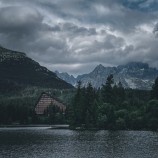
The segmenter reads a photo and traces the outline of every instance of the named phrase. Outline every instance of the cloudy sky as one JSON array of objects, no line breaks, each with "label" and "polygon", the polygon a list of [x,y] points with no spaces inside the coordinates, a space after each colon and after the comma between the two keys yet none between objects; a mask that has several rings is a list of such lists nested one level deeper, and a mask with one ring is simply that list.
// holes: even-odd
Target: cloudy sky
[{"label": "cloudy sky", "polygon": [[132,61],[137,61],[146,62],[153,66],[158,67],[158,0],[0,0],[0,45],[16,50],[25,52],[27,55],[53,71],[57,70],[61,72],[65,71],[75,75],[85,73],[91,71],[96,65],[101,64],[108,66],[114,66],[126,63]]}]

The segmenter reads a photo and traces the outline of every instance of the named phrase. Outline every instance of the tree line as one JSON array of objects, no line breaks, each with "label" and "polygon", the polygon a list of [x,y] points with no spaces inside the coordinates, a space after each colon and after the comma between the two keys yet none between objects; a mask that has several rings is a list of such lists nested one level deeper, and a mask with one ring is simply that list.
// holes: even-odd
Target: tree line
[{"label": "tree line", "polygon": [[94,89],[90,82],[87,87],[82,87],[82,83],[78,81],[77,91],[73,99],[71,106],[69,106],[67,110],[68,118],[67,118],[72,128],[80,127],[83,128],[91,128],[110,129],[115,130],[119,129],[119,130],[123,129],[140,130],[144,129],[147,130],[154,130],[158,129],[158,79],[157,77],[151,91],[142,90],[134,89],[125,89],[120,81],[118,84],[114,84],[113,75],[108,75],[106,82],[102,86],[102,88],[98,89]]},{"label": "tree line", "polygon": [[[13,96],[13,92],[10,92],[10,96],[0,94],[0,124],[11,124],[15,123],[26,124],[62,124],[64,123],[69,124],[73,128],[79,127],[85,129],[91,128],[119,130],[158,130],[158,79],[157,77],[151,91],[146,90],[130,89],[125,89],[120,82],[116,85],[113,78],[113,75],[109,75],[106,80],[102,87],[98,89],[93,88],[90,82],[87,87],[83,87],[81,82],[78,83],[76,90],[64,91],[62,93],[59,91],[51,91],[62,99],[66,101],[68,105],[65,114],[58,108],[51,104],[43,116],[39,116],[35,114],[35,108],[36,102],[40,93],[39,89],[30,89],[26,90],[25,95],[22,95],[21,92],[17,91],[17,95]],[[21,94],[21,96],[18,95]]]}]

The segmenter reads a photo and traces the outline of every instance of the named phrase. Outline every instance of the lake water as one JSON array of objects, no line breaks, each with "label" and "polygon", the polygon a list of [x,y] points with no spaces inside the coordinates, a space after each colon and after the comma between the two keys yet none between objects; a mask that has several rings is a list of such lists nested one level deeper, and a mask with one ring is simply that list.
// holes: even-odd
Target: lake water
[{"label": "lake water", "polygon": [[30,127],[26,128],[0,128],[0,158],[158,158],[158,132],[138,131],[103,131],[105,130],[97,131],[74,131],[66,129],[57,130],[52,130],[48,127]]}]

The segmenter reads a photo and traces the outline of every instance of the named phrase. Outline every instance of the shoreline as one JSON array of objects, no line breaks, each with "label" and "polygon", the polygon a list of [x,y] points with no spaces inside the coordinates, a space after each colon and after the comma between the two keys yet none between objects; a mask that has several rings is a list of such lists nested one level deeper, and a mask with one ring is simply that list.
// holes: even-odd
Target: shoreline
[{"label": "shoreline", "polygon": [[95,128],[86,128],[76,127],[72,127],[68,125],[63,125],[65,124],[61,125],[52,125],[46,124],[48,125],[42,124],[37,125],[39,124],[34,125],[32,124],[30,125],[0,125],[0,128],[23,128],[27,127],[25,128],[30,127],[47,127],[53,130],[54,129],[67,129],[77,131],[88,131],[86,130],[91,131],[97,131],[101,130],[116,131],[145,131],[158,132],[158,130],[142,129],[136,129],[138,130],[134,129],[119,129],[121,130],[117,129],[118,130],[111,129]]},{"label": "shoreline", "polygon": [[29,125],[0,125],[0,128],[23,128],[27,127],[25,128],[30,127],[47,127],[51,129],[70,129],[69,125],[58,125],[60,124],[56,125],[52,125],[48,124],[47,125],[43,124],[37,124],[33,125],[35,124],[31,124]]},{"label": "shoreline", "polygon": [[51,125],[45,125],[42,124],[38,125],[0,125],[0,128],[12,128],[25,127],[51,127]]}]

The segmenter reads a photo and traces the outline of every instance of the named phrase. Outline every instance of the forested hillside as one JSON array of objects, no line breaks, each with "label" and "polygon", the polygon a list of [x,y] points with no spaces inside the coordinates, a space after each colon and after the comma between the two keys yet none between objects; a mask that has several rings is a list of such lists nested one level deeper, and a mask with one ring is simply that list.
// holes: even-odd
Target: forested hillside
[{"label": "forested hillside", "polygon": [[23,53],[10,50],[0,47],[0,91],[6,91],[22,89],[29,86],[34,86],[46,88],[65,89],[73,88],[73,86],[72,86],[56,76],[56,74],[50,71],[46,68],[42,66],[38,63],[30,58],[29,58]]}]

